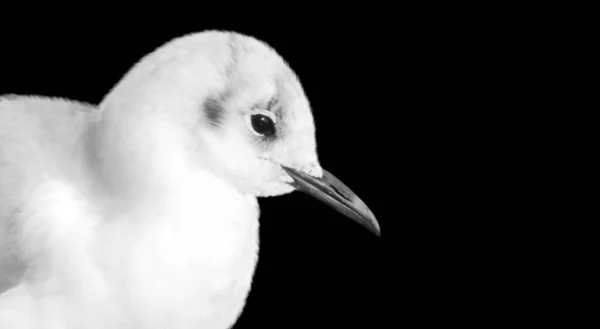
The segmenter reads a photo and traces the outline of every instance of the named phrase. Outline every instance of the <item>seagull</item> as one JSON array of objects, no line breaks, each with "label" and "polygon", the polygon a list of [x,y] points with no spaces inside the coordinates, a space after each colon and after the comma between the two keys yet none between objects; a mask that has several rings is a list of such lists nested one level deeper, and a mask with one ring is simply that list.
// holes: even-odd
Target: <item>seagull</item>
[{"label": "seagull", "polygon": [[263,41],[236,32],[211,30],[189,34],[169,41],[137,62],[97,106],[61,98],[11,95],[0,96],[0,329],[188,328],[220,329],[233,327],[245,305],[258,259],[259,243],[259,210],[257,198],[283,195],[298,190],[313,196],[379,236],[380,227],[371,210],[346,186],[320,165],[316,151],[315,128],[310,105],[296,74],[278,53]]}]

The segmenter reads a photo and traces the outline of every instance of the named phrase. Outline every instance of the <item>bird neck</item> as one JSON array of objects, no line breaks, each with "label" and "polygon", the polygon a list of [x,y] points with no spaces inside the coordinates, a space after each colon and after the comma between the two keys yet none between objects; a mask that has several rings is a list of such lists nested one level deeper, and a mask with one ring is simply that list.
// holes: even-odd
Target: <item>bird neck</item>
[{"label": "bird neck", "polygon": [[135,125],[128,125],[122,121],[114,122],[108,117],[104,120],[99,120],[90,130],[93,145],[90,165],[96,174],[97,184],[110,209],[117,209],[122,213],[130,213],[139,209],[171,209],[175,207],[186,208],[185,202],[195,205],[213,204],[223,197],[231,199],[248,199],[251,203],[256,202],[256,198],[240,191],[236,186],[213,172],[209,154],[204,154],[201,159],[197,155],[205,152],[199,152],[189,139],[190,135],[173,128],[157,117],[151,117],[139,122]]}]

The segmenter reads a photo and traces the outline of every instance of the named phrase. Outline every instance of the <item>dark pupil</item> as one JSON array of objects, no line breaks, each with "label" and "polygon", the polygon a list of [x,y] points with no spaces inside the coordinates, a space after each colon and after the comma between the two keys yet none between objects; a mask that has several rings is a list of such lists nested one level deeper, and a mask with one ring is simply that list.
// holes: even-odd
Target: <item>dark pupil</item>
[{"label": "dark pupil", "polygon": [[269,117],[264,115],[257,114],[251,116],[251,122],[254,129],[257,133],[266,136],[271,136],[275,134],[275,129],[273,121]]}]

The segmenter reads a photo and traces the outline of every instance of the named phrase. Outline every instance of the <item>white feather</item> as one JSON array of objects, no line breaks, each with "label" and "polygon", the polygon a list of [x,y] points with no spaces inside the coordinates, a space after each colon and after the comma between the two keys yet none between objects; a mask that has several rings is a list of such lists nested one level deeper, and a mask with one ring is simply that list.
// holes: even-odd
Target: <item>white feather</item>
[{"label": "white feather", "polygon": [[[0,287],[10,285],[18,277],[19,283],[0,296],[0,328],[174,328],[227,328],[233,324],[243,308],[250,287],[258,252],[258,208],[256,196],[279,195],[293,190],[288,184],[292,179],[279,168],[280,163],[320,176],[309,103],[295,75],[271,48],[251,38],[224,32],[206,32],[175,39],[140,61],[106,97],[99,107],[61,99],[10,96],[0,99],[0,229],[7,239],[0,246]],[[243,114],[255,104],[280,92],[286,103],[284,123],[288,126],[286,135],[269,147],[262,148],[253,141]],[[221,127],[211,127],[202,116],[202,100],[231,87],[233,95],[225,106],[225,121]],[[15,270],[8,270],[10,264],[17,264]]]}]

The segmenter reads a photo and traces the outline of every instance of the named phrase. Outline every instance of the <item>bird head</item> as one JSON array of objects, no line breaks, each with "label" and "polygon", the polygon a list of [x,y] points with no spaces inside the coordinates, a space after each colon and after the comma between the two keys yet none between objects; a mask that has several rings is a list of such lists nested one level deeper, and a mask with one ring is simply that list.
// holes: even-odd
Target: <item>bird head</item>
[{"label": "bird head", "polygon": [[[107,96],[101,105],[104,135],[103,152],[112,154],[112,166],[119,166],[122,177],[116,178],[121,182],[128,182],[142,164],[156,163],[175,168],[174,162],[210,171],[243,193],[259,197],[274,196],[300,190],[316,197],[379,235],[379,226],[369,208],[348,188],[319,165],[316,147],[315,128],[310,105],[298,77],[285,61],[268,45],[251,37],[229,32],[209,31],[189,35],[173,40],[141,60]],[[149,160],[153,153],[161,158]]]}]

